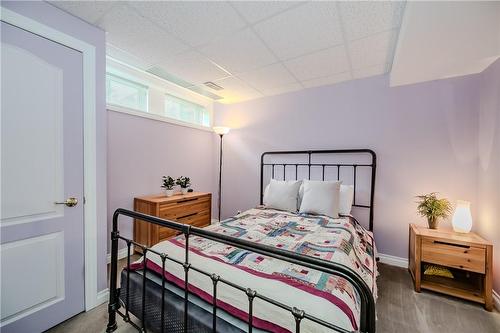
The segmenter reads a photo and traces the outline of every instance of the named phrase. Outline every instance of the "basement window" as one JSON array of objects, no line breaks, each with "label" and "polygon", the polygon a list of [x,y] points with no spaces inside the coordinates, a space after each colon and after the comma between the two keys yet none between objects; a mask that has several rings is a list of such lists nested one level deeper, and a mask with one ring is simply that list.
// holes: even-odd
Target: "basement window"
[{"label": "basement window", "polygon": [[196,125],[206,127],[211,127],[210,120],[210,113],[205,107],[183,99],[167,94],[165,97],[165,116],[172,119],[182,122]]},{"label": "basement window", "polygon": [[148,112],[148,87],[139,83],[127,79],[108,73],[106,74],[106,99],[108,105],[114,105],[144,112]]}]

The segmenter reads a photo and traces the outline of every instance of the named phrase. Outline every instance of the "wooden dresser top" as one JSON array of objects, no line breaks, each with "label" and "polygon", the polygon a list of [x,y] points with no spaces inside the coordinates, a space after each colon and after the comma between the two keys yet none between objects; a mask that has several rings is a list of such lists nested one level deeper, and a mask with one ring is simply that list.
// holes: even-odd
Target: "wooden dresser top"
[{"label": "wooden dresser top", "polygon": [[175,202],[181,200],[194,198],[198,197],[211,195],[211,193],[203,192],[192,192],[185,194],[177,193],[174,195],[170,197],[168,197],[164,194],[151,195],[139,197],[136,197],[135,200],[139,200],[148,202],[157,203],[162,203]]},{"label": "wooden dresser top", "polygon": [[473,232],[465,233],[458,233],[450,229],[430,229],[426,227],[417,225],[415,224],[411,224],[411,228],[414,230],[415,234],[420,236],[432,238],[437,238],[459,243],[467,243],[481,245],[485,246],[493,244],[490,241],[486,240],[477,234]]}]

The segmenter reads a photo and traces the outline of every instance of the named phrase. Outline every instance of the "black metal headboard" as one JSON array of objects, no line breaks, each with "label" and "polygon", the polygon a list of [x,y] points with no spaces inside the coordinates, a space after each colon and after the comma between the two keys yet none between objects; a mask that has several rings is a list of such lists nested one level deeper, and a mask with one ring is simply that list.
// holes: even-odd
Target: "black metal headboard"
[{"label": "black metal headboard", "polygon": [[[288,179],[287,167],[291,167],[291,169],[295,171],[293,179],[298,180],[299,167],[303,171],[304,167],[306,170],[306,179],[311,179],[311,168],[317,168],[321,170],[321,180],[325,180],[326,171],[332,168],[336,169],[336,179],[340,180],[341,169],[348,168],[352,171],[352,176],[354,191],[353,207],[359,207],[369,210],[369,230],[373,232],[373,213],[376,169],[376,156],[375,152],[369,149],[344,149],[340,150],[317,150],[295,151],[284,151],[264,152],[261,156],[260,195],[260,204],[263,204],[264,182],[264,175],[265,169],[271,167],[271,178],[275,179],[276,168],[281,166],[283,179]],[[361,168],[370,168],[370,178],[368,203],[362,205],[356,201],[357,179],[357,171]],[[355,157],[364,155],[369,157],[371,161],[358,163],[354,161],[344,162],[332,162],[323,160],[317,161],[313,160],[315,156],[345,156],[347,155]],[[272,155],[286,158],[288,156],[300,157],[301,155],[305,158],[304,161],[278,161],[266,162],[265,158]]]}]

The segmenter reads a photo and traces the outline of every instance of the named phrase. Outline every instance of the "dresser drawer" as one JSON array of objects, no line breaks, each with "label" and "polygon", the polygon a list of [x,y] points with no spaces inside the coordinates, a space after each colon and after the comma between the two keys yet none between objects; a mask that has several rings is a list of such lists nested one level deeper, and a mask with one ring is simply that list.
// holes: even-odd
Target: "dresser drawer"
[{"label": "dresser drawer", "polygon": [[[185,224],[189,224],[198,227],[204,227],[210,224],[211,218],[211,193],[193,192],[185,194],[179,194],[169,197],[167,197],[163,194],[140,197],[134,199],[134,207],[135,211],[165,219]],[[174,229],[163,227],[135,219],[134,228],[134,240],[139,243],[144,245],[150,247],[161,241],[172,238],[181,232]],[[140,252],[140,248],[136,246],[136,251]]]},{"label": "dresser drawer", "polygon": [[158,240],[161,241],[170,238],[174,236],[178,233],[178,231],[173,229],[164,227],[159,227],[158,225]]},{"label": "dresser drawer", "polygon": [[421,260],[425,262],[438,264],[479,273],[485,273],[485,248],[449,243],[448,242],[422,238],[422,256]]},{"label": "dresser drawer", "polygon": [[200,197],[181,200],[172,203],[168,203],[160,205],[159,210],[159,217],[165,219],[176,220],[180,218],[184,218],[188,215],[201,212],[209,211],[211,207],[210,197],[204,196],[205,197]]},{"label": "dresser drawer", "polygon": [[[204,227],[210,224],[210,216],[209,211],[198,212],[189,214],[185,216],[182,216],[176,219],[171,219],[177,222],[185,224],[189,224],[198,227]],[[159,241],[161,241],[181,233],[179,231],[172,229],[163,227],[159,227]]]}]

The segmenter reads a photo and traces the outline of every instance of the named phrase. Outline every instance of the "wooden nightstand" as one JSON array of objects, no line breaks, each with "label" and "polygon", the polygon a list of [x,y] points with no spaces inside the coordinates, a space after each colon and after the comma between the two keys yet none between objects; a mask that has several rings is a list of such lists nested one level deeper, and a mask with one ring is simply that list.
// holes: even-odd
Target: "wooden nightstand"
[{"label": "wooden nightstand", "polygon": [[[134,198],[134,210],[146,214],[174,221],[185,224],[190,224],[199,227],[204,227],[210,225],[211,221],[211,193],[192,192],[184,195],[179,194],[169,197],[163,194],[140,197]],[[163,227],[136,219],[134,222],[134,241],[150,247],[161,241],[177,235],[175,230]],[[135,247],[136,252],[140,252],[139,247]]]},{"label": "wooden nightstand", "polygon": [[[438,229],[434,230],[413,224],[409,225],[409,270],[414,281],[415,291],[420,292],[421,288],[454,296],[483,304],[486,310],[491,311],[493,306],[492,293],[492,243],[473,233],[462,234],[449,230]],[[448,267],[454,275],[454,279],[443,277],[423,275],[425,262]]]}]

